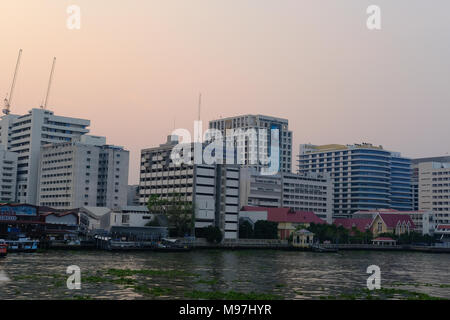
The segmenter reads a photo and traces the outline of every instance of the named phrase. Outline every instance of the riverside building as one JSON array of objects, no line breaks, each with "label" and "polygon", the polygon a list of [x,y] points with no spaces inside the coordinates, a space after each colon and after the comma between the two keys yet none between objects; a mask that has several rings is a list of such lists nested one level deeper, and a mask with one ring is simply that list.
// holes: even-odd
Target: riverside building
[{"label": "riverside building", "polygon": [[56,116],[52,111],[36,108],[34,108],[24,115],[17,115],[9,114],[1,117],[0,124],[0,144],[5,145],[7,150],[17,153],[18,157],[17,162],[17,176],[16,201],[20,203],[37,204],[38,176],[40,152],[41,145],[52,143],[70,142],[72,138],[81,136],[89,132],[90,121],[88,120],[69,117]]},{"label": "riverside building", "polygon": [[151,195],[158,195],[164,199],[170,199],[176,195],[194,204],[195,216],[195,228],[202,228],[213,225],[220,228],[226,239],[236,239],[238,235],[239,189],[239,168],[235,166],[221,165],[194,164],[193,158],[194,152],[194,144],[190,144],[191,148],[192,160],[191,164],[184,163],[179,165],[174,163],[170,156],[173,149],[178,143],[178,138],[174,136],[168,136],[167,142],[157,147],[141,150],[141,159],[139,193],[139,201],[142,206],[146,205]]},{"label": "riverside building", "polygon": [[46,144],[42,146],[40,157],[39,175],[38,202],[40,206],[48,206],[61,209],[78,208],[87,206],[115,208],[127,205],[127,195],[129,160],[129,152],[121,147],[105,144],[107,138],[85,135],[70,142]]},{"label": "riverside building", "polygon": [[12,152],[6,150],[6,146],[0,144],[0,202],[15,202],[16,198],[17,167],[17,161],[18,157],[16,153]]},{"label": "riverside building", "polygon": [[[209,121],[209,129],[215,129],[219,130],[224,138],[231,136],[231,131],[242,129],[236,135],[236,140],[234,143],[238,154],[243,156],[243,166],[255,167],[259,169],[263,166],[259,164],[252,164],[250,159],[258,159],[258,155],[270,155],[271,141],[271,129],[278,129],[279,151],[279,171],[284,172],[291,172],[292,162],[292,132],[288,127],[288,119],[279,118],[262,115],[244,115],[238,116]],[[255,144],[250,143],[248,134],[250,129],[256,130],[257,135]],[[262,128],[268,134],[261,137],[259,133]]]},{"label": "riverside building", "polygon": [[449,157],[440,157],[440,159],[436,158],[420,159],[414,160],[414,165],[418,170],[418,194],[419,210],[432,211],[435,225],[435,233],[450,236],[450,161],[448,162],[428,161],[431,160],[444,160]]},{"label": "riverside building", "polygon": [[252,168],[242,168],[240,175],[240,207],[249,206],[276,208],[290,208],[295,211],[312,211],[319,217],[331,225],[332,221],[332,206],[333,202],[332,193],[333,188],[330,177],[326,174],[309,173],[305,174],[285,173],[280,173],[276,175],[262,175],[256,170]]},{"label": "riverside building", "polygon": [[403,211],[413,209],[413,200],[411,182],[411,159],[401,157],[400,153],[384,150],[382,146],[376,146],[366,143],[352,145],[339,145],[335,144],[318,146],[309,144],[301,145],[298,160],[298,172],[302,174],[307,173],[327,173],[331,175],[334,190],[333,211],[334,217],[351,217],[354,212],[362,210],[369,210],[383,208],[388,208]]}]

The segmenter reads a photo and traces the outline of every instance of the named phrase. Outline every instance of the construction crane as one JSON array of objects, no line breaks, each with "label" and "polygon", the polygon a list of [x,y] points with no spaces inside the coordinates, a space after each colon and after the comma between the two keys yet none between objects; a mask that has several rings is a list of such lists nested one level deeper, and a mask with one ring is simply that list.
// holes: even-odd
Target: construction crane
[{"label": "construction crane", "polygon": [[55,58],[54,56],[52,66],[49,79],[47,90],[44,102],[41,106],[41,109],[46,109],[48,102],[51,86],[54,72],[56,60],[56,56]]},{"label": "construction crane", "polygon": [[22,53],[22,49],[20,49],[19,52],[13,79],[11,87],[9,94],[9,98],[7,94],[4,100],[4,109],[2,110],[5,115],[8,115],[10,112],[11,105],[13,97],[14,90],[17,77],[17,75],[20,63]]}]

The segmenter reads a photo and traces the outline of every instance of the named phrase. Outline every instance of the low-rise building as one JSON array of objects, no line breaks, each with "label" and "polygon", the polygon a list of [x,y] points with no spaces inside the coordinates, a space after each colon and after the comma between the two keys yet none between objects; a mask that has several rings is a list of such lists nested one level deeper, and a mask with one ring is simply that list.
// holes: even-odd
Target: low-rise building
[{"label": "low-rise building", "polygon": [[292,232],[296,230],[298,226],[309,227],[311,223],[320,224],[327,223],[317,216],[314,212],[302,211],[295,211],[289,208],[278,208],[258,207],[244,206],[239,213],[240,218],[252,220],[253,224],[260,220],[269,221],[278,223],[278,237],[282,240],[288,239]]},{"label": "low-rise building", "polygon": [[296,211],[312,211],[322,219],[331,225],[332,219],[332,183],[330,177],[325,174],[310,173],[302,174],[288,173],[284,172],[274,175],[262,175],[256,169],[246,167],[241,169],[240,188],[240,206],[258,206],[278,208],[290,208]]}]

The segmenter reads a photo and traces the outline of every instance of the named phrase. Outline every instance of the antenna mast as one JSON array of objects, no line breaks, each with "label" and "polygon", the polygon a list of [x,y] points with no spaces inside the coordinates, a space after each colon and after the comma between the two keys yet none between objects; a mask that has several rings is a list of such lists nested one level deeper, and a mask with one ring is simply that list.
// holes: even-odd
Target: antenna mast
[{"label": "antenna mast", "polygon": [[50,92],[52,82],[55,66],[56,61],[56,57],[54,57],[53,60],[52,67],[49,79],[46,95],[44,103],[41,107],[42,109],[46,109],[48,102],[48,100]]},{"label": "antenna mast", "polygon": [[7,115],[10,113],[10,109],[12,101],[15,85],[17,77],[17,75],[20,63],[22,53],[22,49],[20,49],[19,52],[16,64],[16,66],[10,91],[9,93],[9,97],[8,98],[8,93],[4,100],[4,109],[2,110],[5,115]]}]

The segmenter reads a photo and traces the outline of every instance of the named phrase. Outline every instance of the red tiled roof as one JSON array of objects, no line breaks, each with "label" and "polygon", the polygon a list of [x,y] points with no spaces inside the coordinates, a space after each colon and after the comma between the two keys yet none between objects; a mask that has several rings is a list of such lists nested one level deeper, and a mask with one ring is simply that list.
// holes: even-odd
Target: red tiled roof
[{"label": "red tiled roof", "polygon": [[268,221],[279,222],[307,223],[311,223],[322,224],[326,222],[317,216],[314,212],[310,211],[294,211],[289,208],[279,208],[259,207],[245,206],[241,209],[244,211],[252,211],[267,212],[267,216]]},{"label": "red tiled roof", "polygon": [[409,215],[405,214],[395,214],[383,213],[379,213],[380,217],[384,221],[388,228],[395,228],[399,222],[403,224],[403,222],[408,223],[409,221],[410,227],[411,229],[415,228],[415,225],[413,221]]},{"label": "red tiled roof", "polygon": [[372,222],[372,218],[336,218],[333,223],[337,226],[342,226],[347,229],[350,230],[354,227],[356,227],[359,231],[364,232],[369,228]]}]

